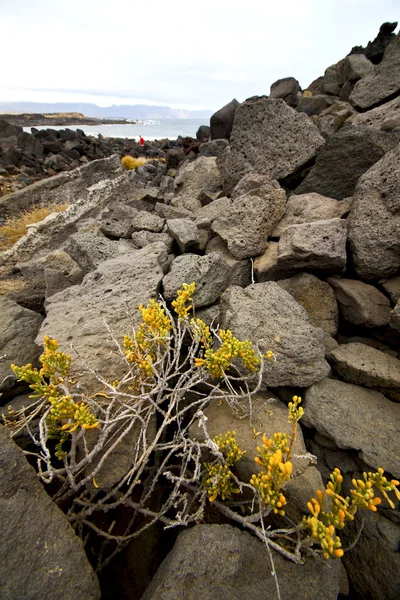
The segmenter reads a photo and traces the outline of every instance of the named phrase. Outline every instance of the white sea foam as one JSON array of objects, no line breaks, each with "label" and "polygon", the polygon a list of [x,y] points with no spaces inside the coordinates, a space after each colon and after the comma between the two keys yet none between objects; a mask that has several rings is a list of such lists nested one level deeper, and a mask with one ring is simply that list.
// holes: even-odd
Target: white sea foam
[{"label": "white sea foam", "polygon": [[[140,135],[147,141],[167,138],[171,140],[176,139],[178,136],[187,137],[185,136],[196,137],[196,133],[200,125],[208,125],[207,120],[195,119],[176,119],[135,121],[135,123],[119,124],[89,125],[72,125],[67,128],[74,130],[79,129],[84,131],[86,135],[96,136],[100,134],[106,137],[136,139],[138,142]],[[57,130],[65,129],[65,126],[38,126],[37,129],[44,129],[49,128]],[[30,132],[31,127],[23,127],[24,131]]]}]

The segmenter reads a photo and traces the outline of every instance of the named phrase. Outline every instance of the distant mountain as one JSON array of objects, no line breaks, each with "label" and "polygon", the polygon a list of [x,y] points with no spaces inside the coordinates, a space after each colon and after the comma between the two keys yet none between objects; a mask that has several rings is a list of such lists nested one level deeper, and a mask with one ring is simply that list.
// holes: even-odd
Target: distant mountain
[{"label": "distant mountain", "polygon": [[28,102],[0,102],[0,112],[53,113],[77,112],[83,114],[87,117],[108,118],[122,118],[144,120],[148,119],[187,118],[209,119],[213,112],[205,110],[203,111],[194,111],[175,109],[165,106],[133,105],[113,105],[109,107],[100,107],[94,104],[88,103],[50,103]]}]

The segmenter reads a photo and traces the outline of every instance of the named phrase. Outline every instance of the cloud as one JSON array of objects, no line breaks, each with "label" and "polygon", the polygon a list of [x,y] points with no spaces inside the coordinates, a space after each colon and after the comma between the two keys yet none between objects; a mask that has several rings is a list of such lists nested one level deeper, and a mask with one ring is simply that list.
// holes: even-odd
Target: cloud
[{"label": "cloud", "polygon": [[255,94],[268,94],[271,83],[280,77],[295,76],[304,88],[330,65],[346,55],[354,45],[365,44],[375,37],[381,22],[396,19],[397,1],[383,0],[378,4],[372,0],[302,0],[282,0],[278,2],[255,0],[247,4],[233,0],[203,0],[199,3],[176,0],[172,3],[156,0],[146,4],[135,0],[121,0],[113,5],[107,0],[70,0],[66,3],[56,3],[51,0],[3,0],[0,7],[1,30],[0,49],[3,58],[0,88],[0,101],[14,94],[13,101],[32,91],[31,101],[36,94],[65,94],[63,100],[81,95],[102,98],[119,98],[122,105],[133,99],[161,104],[218,108],[235,97],[240,101]]}]

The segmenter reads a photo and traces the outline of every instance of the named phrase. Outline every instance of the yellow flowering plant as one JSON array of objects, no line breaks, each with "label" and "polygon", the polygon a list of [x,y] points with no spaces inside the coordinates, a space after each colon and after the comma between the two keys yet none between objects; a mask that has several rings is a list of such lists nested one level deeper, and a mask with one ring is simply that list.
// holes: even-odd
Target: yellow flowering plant
[{"label": "yellow flowering plant", "polygon": [[[40,479],[46,483],[55,482],[53,500],[66,509],[69,522],[92,549],[99,547],[97,536],[103,537],[103,550],[96,566],[98,570],[125,544],[158,520],[168,527],[183,526],[204,520],[209,503],[228,518],[246,528],[288,559],[300,564],[316,546],[321,556],[339,558],[343,553],[338,532],[360,507],[375,511],[380,502],[376,490],[391,504],[388,494],[393,491],[400,500],[397,481],[386,479],[381,469],[353,482],[353,489],[345,496],[342,491],[343,477],[338,469],[333,472],[324,492],[319,489],[307,505],[310,512],[296,527],[277,531],[264,526],[264,519],[275,514],[285,518],[285,487],[293,475],[293,446],[303,410],[300,397],[294,396],[288,407],[290,433],[276,432],[270,438],[262,434],[254,462],[259,468],[246,483],[237,478],[235,468],[245,454],[238,444],[235,430],[211,439],[207,432],[204,410],[209,404],[226,402],[235,414],[252,422],[251,396],[261,389],[264,369],[274,364],[275,358],[271,350],[264,354],[248,340],[238,340],[231,331],[215,328],[196,316],[194,311],[195,283],[182,285],[170,308],[163,299],[153,299],[138,308],[141,319],[135,330],[116,343],[116,350],[124,357],[125,371],[116,372],[109,382],[83,362],[97,384],[89,393],[71,374],[71,357],[59,349],[58,341],[45,336],[40,368],[11,366],[18,380],[26,382],[31,390],[32,405],[14,412],[4,422],[14,437],[25,425],[33,443]],[[144,525],[138,526],[139,519],[129,518],[113,532],[117,509],[142,513]],[[161,488],[167,492],[160,508],[155,510],[154,495]],[[201,443],[191,433],[200,424],[206,433]],[[35,419],[39,422],[36,430],[31,426]]]},{"label": "yellow flowering plant", "polygon": [[71,357],[58,349],[58,342],[45,335],[44,342],[44,351],[39,359],[42,366],[39,370],[30,364],[20,367],[13,364],[11,368],[19,381],[23,381],[29,384],[30,389],[34,392],[30,398],[44,398],[50,406],[46,411],[46,423],[49,429],[49,438],[59,438],[59,443],[56,448],[56,456],[60,459],[65,458],[66,453],[63,449],[63,445],[68,439],[69,435],[76,431],[80,427],[85,430],[97,428],[99,424],[87,403],[78,401],[70,395],[65,393],[64,385],[68,380],[70,372]]}]

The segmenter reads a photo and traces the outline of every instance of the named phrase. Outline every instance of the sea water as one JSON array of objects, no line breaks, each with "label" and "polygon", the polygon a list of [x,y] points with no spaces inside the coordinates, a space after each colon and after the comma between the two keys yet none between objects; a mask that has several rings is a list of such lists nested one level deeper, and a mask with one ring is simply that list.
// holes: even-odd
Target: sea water
[{"label": "sea water", "polygon": [[[166,138],[173,140],[180,136],[185,137],[189,136],[195,138],[198,128],[202,125],[209,125],[208,119],[201,119],[179,118],[181,119],[148,120],[130,124],[84,125],[58,126],[39,126],[35,129],[45,129],[49,128],[58,130],[67,128],[73,130],[80,129],[84,131],[86,135],[96,136],[100,134],[104,137],[117,138],[128,138],[138,140],[141,135],[147,141],[158,140]],[[24,131],[30,132],[32,127],[23,127]]]}]

